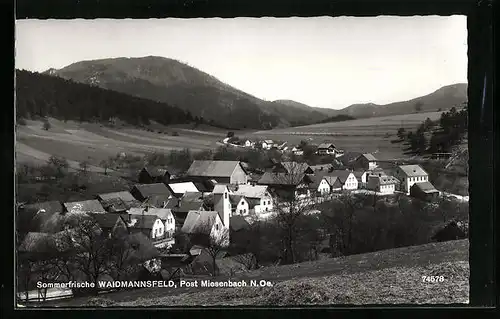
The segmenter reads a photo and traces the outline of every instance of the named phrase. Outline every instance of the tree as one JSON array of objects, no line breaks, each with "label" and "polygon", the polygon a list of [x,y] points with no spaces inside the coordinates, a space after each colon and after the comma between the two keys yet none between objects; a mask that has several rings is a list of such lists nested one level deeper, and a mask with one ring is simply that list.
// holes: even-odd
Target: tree
[{"label": "tree", "polygon": [[47,131],[51,128],[51,125],[49,121],[47,120],[45,120],[43,124],[43,129]]},{"label": "tree", "polygon": [[109,274],[111,270],[111,248],[109,239],[103,236],[100,227],[92,218],[85,214],[73,214],[66,219],[64,223],[65,230],[61,233],[60,244],[67,251],[72,251],[71,260],[76,270],[84,274],[88,282],[94,283],[94,288],[90,290],[93,294],[97,295],[98,291],[98,281],[101,276],[105,274]]},{"label": "tree", "polygon": [[204,250],[210,257],[212,261],[212,275],[213,277],[217,276],[217,267],[216,260],[220,252],[221,252],[229,248],[229,230],[221,225],[217,224],[218,231],[213,231],[213,223],[207,221],[197,226],[195,230],[189,234],[190,245],[199,245],[204,248]]},{"label": "tree", "polygon": [[227,133],[227,137],[230,138],[234,137],[234,135],[235,135],[233,131],[231,131]]},{"label": "tree", "polygon": [[422,101],[418,101],[417,103],[416,101],[414,108],[415,106],[415,111],[418,112],[420,112],[421,111],[424,104]]},{"label": "tree", "polygon": [[112,167],[113,167],[114,163],[114,159],[113,158],[110,158],[103,160],[100,162],[100,165],[103,169],[104,167],[104,174],[107,175],[108,169]]},{"label": "tree", "polygon": [[294,263],[297,261],[296,250],[296,241],[299,231],[296,225],[301,217],[312,208],[313,203],[308,193],[308,189],[303,187],[305,175],[303,171],[304,167],[303,163],[291,162],[286,168],[286,172],[280,173],[273,173],[273,178],[276,184],[283,185],[283,189],[278,194],[274,196],[274,201],[275,219],[281,231],[281,236],[283,244],[283,261],[287,263]]},{"label": "tree", "polygon": [[88,173],[89,166],[89,162],[86,160],[83,161],[79,163],[79,167],[82,173],[85,175]]},{"label": "tree", "polygon": [[48,167],[54,169],[58,177],[62,177],[66,174],[69,167],[69,165],[68,161],[64,158],[55,156],[51,156],[48,161]]}]

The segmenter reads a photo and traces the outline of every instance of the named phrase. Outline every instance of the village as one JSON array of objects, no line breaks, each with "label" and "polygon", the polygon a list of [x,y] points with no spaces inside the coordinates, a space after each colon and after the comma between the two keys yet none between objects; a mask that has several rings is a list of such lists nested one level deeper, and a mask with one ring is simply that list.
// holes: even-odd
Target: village
[{"label": "village", "polygon": [[[100,238],[126,238],[127,244],[140,245],[151,248],[156,253],[142,254],[135,261],[151,274],[166,269],[170,270],[163,273],[162,279],[178,278],[186,266],[203,258],[208,275],[216,275],[215,267],[206,266],[228,254],[227,248],[241,237],[240,233],[258,222],[295,214],[313,215],[322,213],[318,206],[339,197],[357,194],[371,195],[389,202],[397,200],[394,196],[404,196],[430,203],[448,195],[437,190],[429,181],[429,174],[419,165],[400,165],[383,161],[379,162],[373,154],[362,153],[345,161],[342,168],[332,164],[310,165],[304,162],[270,160],[268,166],[259,168],[251,167],[246,162],[223,160],[195,160],[184,174],[178,174],[167,167],[144,166],[139,172],[136,183],[132,188],[110,193],[95,194],[95,198],[77,202],[63,202],[55,201],[19,204],[17,224],[23,223],[24,229],[18,251],[21,259],[24,255],[30,260],[46,259],[53,247],[59,247],[66,238],[72,243],[81,235],[74,231],[89,219],[92,225],[97,227]],[[332,143],[321,143],[316,150],[317,154],[331,157],[333,163],[342,162],[345,154]],[[263,149],[284,148],[270,140],[261,143]],[[330,235],[326,245],[332,247],[336,239]],[[300,148],[294,147],[289,152],[301,152]],[[247,141],[248,147],[255,147],[254,143]],[[55,255],[65,253],[56,248]],[[192,240],[203,235],[205,240]],[[72,227],[68,220],[76,220]],[[42,300],[48,298],[45,290]]]}]

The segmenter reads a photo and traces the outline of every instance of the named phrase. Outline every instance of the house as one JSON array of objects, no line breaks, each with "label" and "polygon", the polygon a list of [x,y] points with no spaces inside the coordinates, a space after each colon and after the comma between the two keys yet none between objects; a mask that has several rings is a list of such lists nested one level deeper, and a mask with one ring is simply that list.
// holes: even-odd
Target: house
[{"label": "house", "polygon": [[435,200],[438,196],[439,198],[440,193],[431,183],[427,181],[428,182],[418,182],[413,184],[410,188],[410,196],[426,201],[430,201]]},{"label": "house", "polygon": [[118,214],[90,214],[90,215],[100,227],[102,232],[101,234],[106,237],[110,237],[114,235],[119,237],[128,235],[129,232],[127,223],[128,219],[128,214],[125,218]]},{"label": "house", "polygon": [[342,189],[343,184],[338,176],[325,175],[323,178],[329,185],[330,187],[330,192],[332,193],[341,191]]},{"label": "house", "polygon": [[270,150],[274,145],[275,144],[273,140],[265,140],[260,144],[262,145],[262,149],[266,150]]},{"label": "house", "polygon": [[410,189],[415,183],[428,182],[428,173],[424,170],[418,165],[401,165],[396,168],[395,173],[395,177],[401,182],[400,186],[400,190],[408,194],[410,193]]},{"label": "house", "polygon": [[304,153],[303,149],[299,146],[295,147],[294,146],[291,150],[293,154],[298,156],[302,156]]},{"label": "house", "polygon": [[193,193],[187,192],[180,198],[175,197],[170,199],[166,204],[164,208],[170,209],[175,220],[175,232],[180,230],[182,227],[189,211],[194,210],[199,211],[206,210],[207,208],[204,195],[200,192]]},{"label": "house", "polygon": [[253,213],[257,215],[269,212],[273,210],[273,202],[272,197],[268,190],[268,186],[264,185],[236,185],[232,191],[233,195],[243,196],[248,203],[251,215]]},{"label": "house", "polygon": [[101,213],[103,214],[107,212],[105,210],[98,200],[87,200],[85,201],[74,202],[64,203],[63,205],[64,209],[64,213]]},{"label": "house", "polygon": [[116,192],[101,194],[99,194],[95,197],[98,199],[105,210],[110,213],[122,213],[133,207],[141,207],[141,202],[135,199],[130,192],[126,191],[122,191],[120,192]]},{"label": "house", "polygon": [[253,148],[255,146],[255,142],[249,141],[251,140],[247,140],[244,142],[244,146],[248,148]]},{"label": "house", "polygon": [[191,165],[187,172],[187,176],[192,177],[214,180],[218,183],[233,184],[247,184],[248,180],[248,174],[239,161],[223,161],[209,160],[203,161],[195,160]]},{"label": "house", "polygon": [[151,196],[156,195],[162,196],[166,201],[173,196],[170,191],[165,184],[161,183],[154,183],[152,184],[137,184],[132,188],[130,192],[134,198],[142,202],[143,202]]},{"label": "house", "polygon": [[309,177],[312,181],[313,182],[309,185],[312,192],[314,194],[317,196],[323,196],[328,194],[332,191],[330,185],[325,177],[325,174],[319,174],[309,175]]},{"label": "house", "polygon": [[172,238],[176,229],[175,228],[175,218],[171,210],[172,209],[160,208],[148,208],[147,210],[144,208],[133,208],[128,212],[132,215],[142,215],[143,213],[146,215],[157,216],[164,224],[164,230],[165,238]]},{"label": "house", "polygon": [[317,153],[320,155],[335,155],[335,153],[336,147],[331,143],[321,143],[318,147],[317,149]]},{"label": "house", "polygon": [[181,182],[177,183],[171,183],[167,185],[173,195],[174,196],[178,198],[183,196],[185,193],[190,192],[199,192],[199,191],[193,182]]},{"label": "house", "polygon": [[273,169],[273,172],[278,173],[284,173],[296,175],[299,174],[314,174],[314,170],[306,163],[300,162],[286,161],[284,162],[280,162],[276,163]]},{"label": "house", "polygon": [[172,197],[167,195],[152,195],[148,197],[147,197],[145,201],[143,201],[140,207],[161,208],[165,208],[168,202]]},{"label": "house", "polygon": [[143,214],[130,214],[128,225],[131,233],[142,233],[152,240],[159,240],[164,239],[165,229],[164,223],[162,221],[158,216],[154,215],[147,215],[146,212]]},{"label": "house", "polygon": [[364,171],[371,170],[375,169],[378,165],[377,163],[377,159],[370,153],[364,153],[366,154],[362,154],[356,158],[353,164],[354,171],[355,170],[362,170]]},{"label": "house", "polygon": [[380,174],[381,175],[369,175],[367,178],[367,184],[366,189],[372,190],[381,194],[394,194],[395,191],[399,182],[399,181],[391,176],[384,175]]},{"label": "house", "polygon": [[313,182],[309,178],[306,174],[289,174],[285,172],[266,172],[261,178],[257,184],[264,185],[268,185],[270,192],[275,194],[282,199],[291,198],[290,196],[293,196],[293,198],[306,198],[310,197],[309,184]]},{"label": "house", "polygon": [[353,190],[358,189],[358,181],[356,177],[353,173],[352,171],[344,170],[333,170],[332,172],[327,175],[334,176],[336,176],[342,184],[342,190]]},{"label": "house", "polygon": [[[215,211],[190,211],[187,216],[183,226],[181,230],[183,233],[192,235],[195,234],[204,234],[209,236],[213,238],[222,238],[222,235],[229,229],[225,227],[219,213]],[[229,243],[229,236],[227,236],[227,239],[223,241],[227,244]]]},{"label": "house", "polygon": [[171,173],[166,169],[165,168],[149,167],[143,167],[139,173],[138,178],[138,182],[141,184],[164,183],[168,183],[171,177]]}]

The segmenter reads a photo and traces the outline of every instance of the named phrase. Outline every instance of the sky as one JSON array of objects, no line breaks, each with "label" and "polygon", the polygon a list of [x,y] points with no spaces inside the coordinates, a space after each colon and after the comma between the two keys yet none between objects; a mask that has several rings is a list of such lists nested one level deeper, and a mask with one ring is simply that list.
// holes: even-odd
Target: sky
[{"label": "sky", "polygon": [[375,17],[257,18],[170,19],[118,20],[107,19],[85,20],[16,20],[16,68],[39,72],[52,68],[60,68],[79,61],[118,57],[160,56],[179,60],[210,74],[230,85],[265,100],[288,99],[316,107],[339,109],[355,103],[370,103],[383,104],[407,100],[431,93],[445,85],[467,82],[467,32],[465,16],[420,16],[410,17],[381,16]]}]

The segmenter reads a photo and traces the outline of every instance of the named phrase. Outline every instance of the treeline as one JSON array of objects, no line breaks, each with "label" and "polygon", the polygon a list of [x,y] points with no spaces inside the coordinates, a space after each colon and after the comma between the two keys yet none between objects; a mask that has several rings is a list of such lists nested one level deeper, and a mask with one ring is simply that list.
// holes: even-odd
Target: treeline
[{"label": "treeline", "polygon": [[400,140],[407,143],[411,152],[417,155],[423,155],[437,153],[451,153],[454,147],[460,144],[466,136],[468,129],[468,110],[467,105],[459,111],[454,107],[449,111],[442,113],[439,121],[433,121],[428,118],[418,127],[416,131],[407,131],[403,128],[400,128],[397,133]]},{"label": "treeline", "polygon": [[344,115],[340,114],[342,115],[338,115],[331,117],[328,118],[319,122],[320,123],[338,122],[351,120],[355,120],[356,118],[349,115]]},{"label": "treeline", "polygon": [[186,112],[170,105],[149,100],[135,97],[109,90],[74,82],[53,76],[21,70],[16,70],[16,119],[35,119],[49,116],[63,120],[72,120],[84,122],[91,121],[107,122],[116,118],[133,125],[147,125],[153,120],[164,125],[189,123],[191,122],[204,123],[202,118],[192,116],[190,112]]}]

